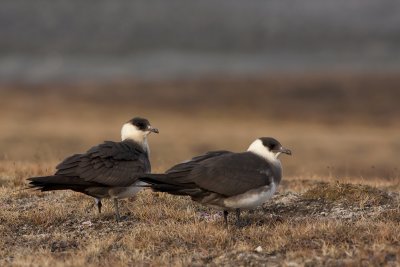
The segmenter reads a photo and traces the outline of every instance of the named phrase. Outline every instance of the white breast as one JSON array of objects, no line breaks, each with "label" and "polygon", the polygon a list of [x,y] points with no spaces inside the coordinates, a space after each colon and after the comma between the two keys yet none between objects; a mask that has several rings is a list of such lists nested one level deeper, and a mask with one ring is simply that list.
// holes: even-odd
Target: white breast
[{"label": "white breast", "polygon": [[124,199],[122,198],[127,198],[135,196],[138,192],[144,188],[143,185],[147,184],[143,182],[138,181],[140,182],[137,182],[131,186],[127,187],[121,187],[110,189],[110,194],[113,198]]},{"label": "white breast", "polygon": [[253,209],[260,206],[272,197],[276,191],[276,187],[275,183],[271,183],[271,185],[262,187],[256,189],[250,190],[242,194],[227,198],[224,200],[224,204],[227,208],[234,209]]}]

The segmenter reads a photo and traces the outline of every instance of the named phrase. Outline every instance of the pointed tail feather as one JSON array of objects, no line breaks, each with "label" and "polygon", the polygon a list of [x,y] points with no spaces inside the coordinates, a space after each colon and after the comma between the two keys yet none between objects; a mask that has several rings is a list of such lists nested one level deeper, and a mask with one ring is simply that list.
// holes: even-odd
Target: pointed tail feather
[{"label": "pointed tail feather", "polygon": [[167,174],[144,174],[139,177],[139,180],[144,182],[148,184],[147,185],[143,185],[148,187],[150,186],[160,184],[167,184],[172,182],[174,181],[168,181],[168,179]]},{"label": "pointed tail feather", "polygon": [[145,174],[139,178],[139,180],[146,183],[147,184],[142,186],[145,187],[149,187],[158,192],[164,192],[176,195],[188,195],[188,192],[193,190],[195,187],[191,184],[184,184],[178,182],[180,181],[175,181],[171,175],[167,174]]},{"label": "pointed tail feather", "polygon": [[85,189],[91,186],[96,186],[91,182],[87,182],[82,179],[78,177],[69,177],[61,176],[53,175],[55,176],[50,176],[34,177],[28,178],[29,182],[29,187],[37,189],[41,191],[65,190],[69,190],[68,189],[80,192],[84,192]]}]

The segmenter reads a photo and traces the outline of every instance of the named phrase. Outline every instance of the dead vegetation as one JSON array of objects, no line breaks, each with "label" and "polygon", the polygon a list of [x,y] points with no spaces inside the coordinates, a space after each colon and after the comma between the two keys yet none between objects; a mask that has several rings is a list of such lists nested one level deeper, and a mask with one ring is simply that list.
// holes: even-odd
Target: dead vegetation
[{"label": "dead vegetation", "polygon": [[358,185],[337,182],[333,184],[325,183],[319,183],[314,187],[303,194],[303,198],[310,200],[318,200],[344,204],[345,205],[356,205],[361,207],[373,205],[384,205],[391,201],[391,199],[388,194],[388,193],[372,187],[367,185]]},{"label": "dead vegetation", "polygon": [[[111,203],[106,200],[104,214],[98,215],[91,199],[78,193],[68,192],[43,193],[27,191],[15,193],[9,188],[2,188],[0,194],[2,206],[0,216],[2,239],[0,255],[2,266],[17,265],[50,266],[61,265],[74,266],[78,265],[93,266],[126,265],[227,265],[289,265],[298,264],[311,266],[328,265],[332,266],[369,264],[376,265],[388,264],[394,266],[399,260],[400,235],[398,231],[399,223],[399,197],[397,193],[386,194],[378,189],[371,189],[373,196],[384,194],[384,201],[375,201],[361,207],[358,202],[352,203],[348,198],[324,199],[319,195],[310,198],[310,192],[315,192],[315,186],[305,187],[305,193],[294,192],[291,186],[291,179],[287,177],[287,184],[272,200],[253,212],[243,212],[244,225],[240,229],[232,225],[227,229],[222,225],[222,213],[198,205],[183,197],[176,197],[144,191],[134,200],[122,201],[122,211],[129,218],[117,224],[114,220]],[[334,191],[339,190],[337,182],[322,183],[316,180],[317,187],[328,188]],[[339,185],[354,190],[365,190],[364,186],[355,186],[346,183]]]},{"label": "dead vegetation", "polygon": [[[0,266],[261,266],[398,266],[400,255],[399,150],[398,104],[392,105],[397,98],[390,94],[399,82],[398,78],[391,76],[366,79],[346,77],[339,78],[301,78],[261,80],[190,82],[149,85],[134,84],[131,91],[128,84],[120,84],[121,89],[110,95],[108,88],[98,93],[92,85],[85,85],[88,90],[48,91],[37,88],[43,95],[22,90],[0,92],[0,153]],[[134,199],[121,201],[121,214],[128,216],[126,221],[115,223],[111,201],[104,201],[104,213],[99,216],[91,198],[69,191],[42,193],[24,189],[26,185],[25,177],[51,174],[59,160],[72,153],[86,150],[92,145],[107,139],[118,140],[120,124],[133,115],[145,116],[162,131],[159,136],[151,136],[152,163],[154,172],[162,172],[173,164],[205,151],[215,149],[244,150],[254,138],[267,135],[276,136],[294,152],[293,158],[283,158],[284,178],[275,197],[257,210],[243,213],[243,227],[223,227],[221,213],[198,205],[186,198],[143,191]],[[380,86],[389,88],[380,92],[380,101],[372,100],[376,95],[372,89]],[[371,86],[366,92],[367,99],[360,99],[359,94],[367,85]],[[316,90],[327,86],[329,95]],[[212,99],[207,99],[210,91],[216,90]],[[155,96],[160,105],[151,101]],[[138,90],[142,85],[146,90]]]}]

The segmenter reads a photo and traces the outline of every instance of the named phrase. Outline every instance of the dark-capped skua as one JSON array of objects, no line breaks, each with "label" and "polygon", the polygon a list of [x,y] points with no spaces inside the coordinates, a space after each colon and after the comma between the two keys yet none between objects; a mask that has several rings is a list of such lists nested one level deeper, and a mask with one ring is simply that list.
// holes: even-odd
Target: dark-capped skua
[{"label": "dark-capped skua", "polygon": [[104,198],[111,198],[114,202],[115,212],[117,221],[121,221],[118,206],[118,199],[126,198],[134,196],[143,187],[137,186],[143,183],[137,180],[139,176],[151,172],[151,165],[149,159],[150,152],[147,137],[151,133],[158,133],[157,129],[152,127],[147,119],[137,117],[132,119],[123,125],[121,131],[121,137],[122,141],[118,142],[111,141],[107,141],[91,148],[85,153],[72,155],[57,165],[55,174],[50,176],[36,177],[28,178],[30,187],[43,191],[64,190],[68,189],[86,194],[95,198],[100,214],[102,205],[101,200]]},{"label": "dark-capped skua", "polygon": [[147,174],[139,179],[147,184],[155,191],[165,192],[176,195],[182,195],[189,196],[195,201],[209,207],[220,209],[224,210],[224,221],[227,226],[228,211],[236,211],[237,223],[239,223],[240,213],[241,210],[253,209],[261,205],[273,196],[282,178],[282,168],[281,163],[278,157],[281,153],[291,155],[291,151],[280,144],[276,139],[269,137],[263,137],[256,140],[251,144],[246,152],[239,153],[235,153],[227,151],[214,151],[195,157],[188,161],[176,165],[171,168],[164,174]]}]

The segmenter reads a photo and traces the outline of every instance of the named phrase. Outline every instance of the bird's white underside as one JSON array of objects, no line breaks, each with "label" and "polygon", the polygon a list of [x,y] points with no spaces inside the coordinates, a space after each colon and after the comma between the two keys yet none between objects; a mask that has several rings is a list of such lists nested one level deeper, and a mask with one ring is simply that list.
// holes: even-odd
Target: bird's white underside
[{"label": "bird's white underside", "polygon": [[274,194],[276,190],[276,184],[272,182],[270,185],[250,190],[242,194],[234,196],[227,198],[223,201],[225,208],[234,209],[253,209],[261,205],[271,198]]},{"label": "bird's white underside", "polygon": [[131,186],[122,188],[111,188],[109,191],[111,198],[123,199],[124,198],[134,197],[138,192],[144,188],[144,187],[142,186],[147,184],[144,182],[138,181]]}]

